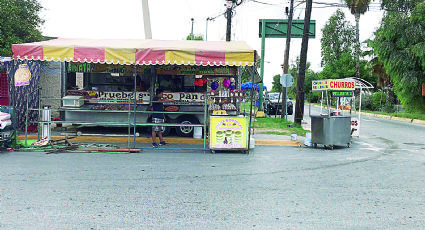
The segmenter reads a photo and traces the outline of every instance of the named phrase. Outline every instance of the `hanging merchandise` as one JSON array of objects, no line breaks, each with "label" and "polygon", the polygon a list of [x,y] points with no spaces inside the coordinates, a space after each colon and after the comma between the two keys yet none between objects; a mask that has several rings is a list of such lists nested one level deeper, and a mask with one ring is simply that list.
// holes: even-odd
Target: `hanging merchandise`
[{"label": "hanging merchandise", "polygon": [[217,90],[215,89],[219,88],[219,84],[218,81],[215,81],[211,83],[211,86],[212,90]]},{"label": "hanging merchandise", "polygon": [[196,81],[195,79],[194,85],[196,86],[200,86],[200,87],[204,86],[204,85],[207,81],[207,79],[197,79]]},{"label": "hanging merchandise", "polygon": [[231,89],[229,90],[234,90],[235,88],[235,82],[231,82],[229,88]]},{"label": "hanging merchandise", "polygon": [[223,85],[225,88],[229,88],[230,84],[230,79],[227,78],[223,80]]}]

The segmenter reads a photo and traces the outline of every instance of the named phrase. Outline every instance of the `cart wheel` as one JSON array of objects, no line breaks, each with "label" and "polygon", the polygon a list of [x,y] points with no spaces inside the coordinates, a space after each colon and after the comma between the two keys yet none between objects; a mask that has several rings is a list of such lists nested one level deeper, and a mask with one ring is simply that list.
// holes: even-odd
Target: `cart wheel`
[{"label": "cart wheel", "polygon": [[317,148],[317,143],[313,143],[313,148]]}]

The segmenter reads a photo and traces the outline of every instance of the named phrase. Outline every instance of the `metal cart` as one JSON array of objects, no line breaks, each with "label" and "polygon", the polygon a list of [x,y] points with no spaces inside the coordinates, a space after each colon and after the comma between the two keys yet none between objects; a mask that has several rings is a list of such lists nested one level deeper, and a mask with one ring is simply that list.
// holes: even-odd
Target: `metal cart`
[{"label": "metal cart", "polygon": [[336,116],[321,115],[317,116],[310,116],[311,120],[312,139],[313,147],[317,147],[317,144],[322,144],[326,147],[328,147],[332,150],[335,145],[341,146],[345,146],[350,147],[351,139],[351,116]]},{"label": "metal cart", "polygon": [[[351,116],[343,115],[342,111],[338,110],[332,111],[331,108],[328,92],[333,92],[332,96],[337,98],[344,97],[352,97],[355,89],[355,81],[346,79],[338,80],[328,79],[330,80],[320,80],[312,82],[312,91],[322,91],[322,101],[325,93],[326,99],[327,113],[321,113],[318,115],[310,115],[311,121],[312,141],[313,147],[317,147],[318,144],[323,144],[325,148],[333,149],[336,146],[345,146],[350,147],[351,139]],[[337,99],[336,109],[340,107]]]}]

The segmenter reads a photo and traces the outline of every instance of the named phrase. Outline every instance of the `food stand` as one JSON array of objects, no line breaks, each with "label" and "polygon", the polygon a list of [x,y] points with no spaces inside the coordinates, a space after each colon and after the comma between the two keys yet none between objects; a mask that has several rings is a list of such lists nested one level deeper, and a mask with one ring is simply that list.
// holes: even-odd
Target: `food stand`
[{"label": "food stand", "polygon": [[[208,123],[207,93],[211,91],[209,87],[210,83],[217,81],[232,80],[234,87],[232,93],[240,93],[240,82],[241,66],[254,68],[254,51],[243,42],[201,41],[121,40],[73,39],[59,38],[49,41],[12,45],[13,57],[18,59],[65,62],[65,76],[61,87],[63,92],[61,111],[64,115],[63,123],[112,126],[127,125],[133,127],[134,143],[136,136],[136,127],[146,126],[151,127],[149,107],[151,103],[151,98],[156,88],[164,89],[164,98],[173,102],[165,103],[167,122],[164,126],[168,129],[174,127],[180,136],[189,136],[193,134],[194,127],[201,127],[206,130]],[[239,109],[232,109],[231,115],[238,115]],[[238,106],[237,100],[225,106]],[[206,148],[205,143],[206,134],[204,137],[204,149]]]},{"label": "food stand", "polygon": [[[325,94],[327,107],[327,112],[323,114],[323,109],[319,115],[310,115],[311,120],[312,142],[314,147],[317,147],[317,144],[321,144],[332,149],[336,146],[345,146],[350,147],[351,139],[351,115],[343,113],[346,110],[351,110],[351,106],[344,104],[340,106],[339,102],[339,98],[350,97],[354,96],[353,92],[355,89],[355,80],[338,80],[328,79],[326,80],[316,80],[312,82],[312,91],[318,91],[322,92],[322,101],[324,97],[323,94]],[[330,96],[338,99],[336,105],[337,109],[335,111],[331,111]]]}]

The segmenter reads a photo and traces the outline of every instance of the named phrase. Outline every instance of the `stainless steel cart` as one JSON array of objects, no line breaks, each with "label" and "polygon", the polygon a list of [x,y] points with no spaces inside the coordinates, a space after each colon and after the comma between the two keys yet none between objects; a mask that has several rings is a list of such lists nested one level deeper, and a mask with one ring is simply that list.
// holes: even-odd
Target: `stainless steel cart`
[{"label": "stainless steel cart", "polygon": [[351,139],[351,116],[340,116],[318,115],[319,116],[311,115],[311,123],[312,139],[313,147],[317,147],[317,144],[322,144],[326,147],[332,149],[336,146],[345,146],[350,147]]}]

